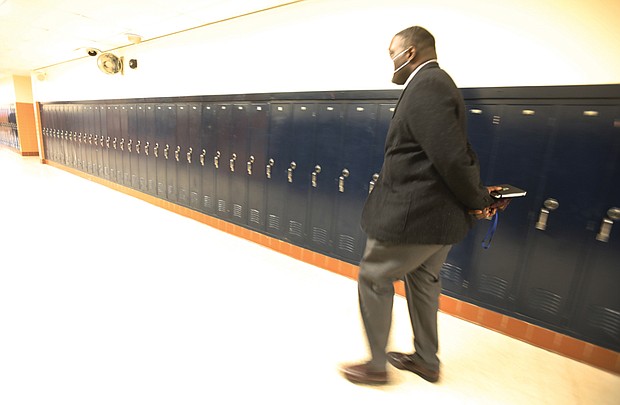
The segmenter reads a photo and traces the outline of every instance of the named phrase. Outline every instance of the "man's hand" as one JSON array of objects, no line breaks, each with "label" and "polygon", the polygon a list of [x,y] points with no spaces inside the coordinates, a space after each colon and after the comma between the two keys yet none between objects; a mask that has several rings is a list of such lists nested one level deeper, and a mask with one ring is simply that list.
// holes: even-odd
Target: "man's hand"
[{"label": "man's hand", "polygon": [[[510,199],[498,199],[489,206],[484,208],[481,210],[469,210],[468,213],[473,216],[477,219],[487,219],[492,217],[496,214],[497,210],[504,211],[510,203]],[[486,186],[489,194],[493,191],[497,191],[502,190],[502,186]]]},{"label": "man's hand", "polygon": [[488,206],[490,207],[486,207],[481,210],[469,210],[468,213],[473,216],[477,219],[487,219],[493,217],[497,211],[497,209],[496,208],[492,208],[492,206]]}]

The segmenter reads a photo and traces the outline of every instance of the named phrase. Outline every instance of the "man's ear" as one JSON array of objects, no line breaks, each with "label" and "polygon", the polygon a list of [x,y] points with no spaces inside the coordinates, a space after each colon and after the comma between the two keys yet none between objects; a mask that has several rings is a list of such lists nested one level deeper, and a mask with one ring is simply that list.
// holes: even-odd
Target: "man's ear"
[{"label": "man's ear", "polygon": [[409,59],[407,60],[413,61],[414,57],[415,59],[416,52],[416,48],[412,46],[411,49],[411,55]]}]

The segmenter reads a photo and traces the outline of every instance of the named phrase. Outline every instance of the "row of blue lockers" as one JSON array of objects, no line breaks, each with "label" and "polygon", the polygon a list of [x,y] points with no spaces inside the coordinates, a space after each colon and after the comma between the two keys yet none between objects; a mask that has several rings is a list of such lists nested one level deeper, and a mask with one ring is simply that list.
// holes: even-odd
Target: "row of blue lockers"
[{"label": "row of blue lockers", "polygon": [[19,148],[19,139],[18,135],[16,113],[14,103],[9,105],[0,105],[0,144],[14,148]]},{"label": "row of blue lockers", "polygon": [[[43,104],[41,110],[45,155],[47,159],[345,261],[358,264],[366,241],[358,223],[364,202],[380,172],[385,137],[398,94],[382,92],[346,93],[276,96],[190,98]],[[515,201],[499,217],[499,225],[488,250],[480,245],[490,224],[481,220],[464,241],[453,248],[442,270],[443,293],[616,350],[620,349],[620,230],[612,231],[620,215],[620,189],[617,184],[620,173],[620,104],[616,86],[555,89],[553,97],[532,97],[530,90],[465,91],[470,139],[480,158],[484,184],[512,183],[528,190],[528,197]]]}]

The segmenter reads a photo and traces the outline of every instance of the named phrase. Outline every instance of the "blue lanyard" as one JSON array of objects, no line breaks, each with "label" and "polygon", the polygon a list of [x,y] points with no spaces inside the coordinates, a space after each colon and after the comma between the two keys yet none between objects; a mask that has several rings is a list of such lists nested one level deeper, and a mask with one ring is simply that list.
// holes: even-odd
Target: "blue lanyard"
[{"label": "blue lanyard", "polygon": [[491,243],[491,241],[496,230],[498,222],[498,213],[495,213],[495,214],[493,218],[493,222],[489,228],[482,242],[482,246],[484,249],[488,249]]}]

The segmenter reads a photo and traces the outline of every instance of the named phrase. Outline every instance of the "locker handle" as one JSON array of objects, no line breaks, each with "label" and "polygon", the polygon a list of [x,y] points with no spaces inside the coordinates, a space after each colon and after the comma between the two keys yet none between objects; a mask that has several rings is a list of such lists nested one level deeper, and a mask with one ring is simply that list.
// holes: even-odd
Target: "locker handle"
[{"label": "locker handle", "polygon": [[596,240],[602,242],[608,242],[614,221],[620,219],[620,208],[614,207],[607,210],[607,216],[603,220],[599,232],[596,236]]},{"label": "locker handle", "polygon": [[[106,148],[109,149],[110,147],[110,139],[109,135],[106,139]],[[81,138],[80,140],[81,143]],[[81,137],[81,135],[79,136]]]},{"label": "locker handle", "polygon": [[344,184],[345,178],[347,178],[348,177],[350,173],[349,172],[346,168],[342,170],[342,173],[340,177],[339,175],[339,192],[343,193],[344,191]]},{"label": "locker handle", "polygon": [[180,156],[180,148],[181,150],[180,146],[177,145],[175,152],[174,151],[175,159],[178,163],[179,162]]},{"label": "locker handle", "polygon": [[104,145],[104,139],[102,135],[100,138],[100,146],[103,147]]},{"label": "locker handle", "polygon": [[369,194],[372,192],[379,177],[379,174],[375,173],[374,173],[372,177],[372,179],[369,184]]},{"label": "locker handle", "polygon": [[147,141],[144,147],[144,151],[146,156],[150,155],[149,154],[149,151],[150,143]]},{"label": "locker handle", "polygon": [[128,152],[131,153],[132,151],[132,139],[129,139],[127,144]]},{"label": "locker handle", "polygon": [[158,157],[159,145],[160,144],[156,143],[154,149],[154,156],[157,158]]},{"label": "locker handle", "polygon": [[121,150],[124,151],[124,138],[121,138],[120,147]]},{"label": "locker handle", "polygon": [[92,134],[89,134],[88,139],[89,144],[93,145],[92,144]]},{"label": "locker handle", "polygon": [[252,170],[253,164],[255,160],[255,158],[252,154],[249,158],[249,159],[247,162],[247,171],[248,175],[252,175]]},{"label": "locker handle", "polygon": [[314,169],[316,169],[312,172],[311,177],[311,184],[313,188],[316,188],[317,186],[317,177],[318,175],[321,171],[321,167],[320,165],[316,165]]},{"label": "locker handle", "polygon": [[234,153],[233,152],[232,157],[229,162],[230,171],[233,172],[235,171],[235,164],[237,157],[236,153]]},{"label": "locker handle", "polygon": [[273,158],[269,159],[268,163],[266,166],[266,176],[268,179],[272,179],[271,178],[272,169],[275,164],[275,162]]},{"label": "locker handle", "polygon": [[136,151],[139,156],[140,153],[141,145],[141,141],[139,140],[138,139],[136,146]]},{"label": "locker handle", "polygon": [[116,151],[117,147],[117,140],[116,136],[113,140],[113,147]]},{"label": "locker handle", "polygon": [[164,149],[164,158],[167,160],[169,157],[169,146],[167,143]]},{"label": "locker handle", "polygon": [[539,219],[535,226],[535,228],[542,231],[546,230],[547,224],[548,219],[550,212],[556,210],[559,206],[559,202],[552,198],[550,198],[544,201],[544,206],[540,211]]},{"label": "locker handle", "polygon": [[287,172],[288,182],[291,183],[293,182],[293,172],[296,168],[297,166],[295,162],[293,160],[290,164],[290,166],[287,170]]},{"label": "locker handle", "polygon": [[191,163],[193,148],[191,147],[190,146],[186,155],[188,163],[191,164]]},{"label": "locker handle", "polygon": [[214,157],[214,165],[216,169],[219,169],[219,160],[221,156],[221,155],[220,151],[216,151],[216,155]]},{"label": "locker handle", "polygon": [[204,166],[205,162],[206,150],[204,149],[202,149],[202,151],[200,155],[200,162],[201,166]]}]

